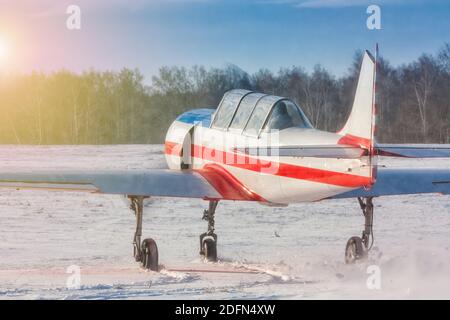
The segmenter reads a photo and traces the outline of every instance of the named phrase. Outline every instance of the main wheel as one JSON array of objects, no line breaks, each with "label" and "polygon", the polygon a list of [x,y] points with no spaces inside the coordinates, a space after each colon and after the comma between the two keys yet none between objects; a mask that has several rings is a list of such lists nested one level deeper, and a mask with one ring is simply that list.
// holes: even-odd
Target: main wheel
[{"label": "main wheel", "polygon": [[217,239],[212,236],[205,236],[202,240],[202,248],[203,254],[206,260],[212,262],[216,262],[217,260],[217,244],[216,240]]},{"label": "main wheel", "polygon": [[204,248],[204,239],[207,237],[212,237],[217,244],[217,235],[215,233],[209,234],[207,232],[200,235],[200,250],[199,254],[201,255],[205,255]]},{"label": "main wheel", "polygon": [[148,269],[154,271],[158,271],[158,249],[156,243],[153,239],[150,238],[148,239],[143,240],[141,247],[141,266],[146,269]]},{"label": "main wheel", "polygon": [[367,258],[367,252],[365,249],[364,244],[361,238],[359,237],[353,237],[348,240],[346,247],[345,254],[345,262],[348,264],[352,264],[356,262],[357,261]]}]

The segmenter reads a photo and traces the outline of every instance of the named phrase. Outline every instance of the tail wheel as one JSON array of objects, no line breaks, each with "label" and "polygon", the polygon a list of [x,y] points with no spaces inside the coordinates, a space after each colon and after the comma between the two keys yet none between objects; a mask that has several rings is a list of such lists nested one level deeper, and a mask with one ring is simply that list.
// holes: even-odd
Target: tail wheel
[{"label": "tail wheel", "polygon": [[141,266],[146,269],[148,269],[154,271],[158,271],[158,249],[156,243],[153,239],[150,238],[148,239],[143,240],[141,247]]},{"label": "tail wheel", "polygon": [[217,239],[212,236],[205,236],[202,240],[202,249],[204,256],[206,260],[212,262],[216,262],[217,260],[217,244],[216,240]]},{"label": "tail wheel", "polygon": [[367,252],[364,245],[363,240],[359,237],[353,237],[348,240],[346,247],[345,254],[345,262],[348,264],[352,264],[356,262],[364,259],[367,258]]}]

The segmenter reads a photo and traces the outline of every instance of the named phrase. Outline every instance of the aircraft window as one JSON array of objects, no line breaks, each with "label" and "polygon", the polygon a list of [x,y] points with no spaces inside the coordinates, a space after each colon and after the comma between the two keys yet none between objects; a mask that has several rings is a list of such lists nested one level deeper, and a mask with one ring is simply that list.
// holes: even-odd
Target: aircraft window
[{"label": "aircraft window", "polygon": [[258,135],[259,131],[262,127],[266,117],[269,111],[272,106],[276,101],[281,98],[273,96],[268,96],[261,99],[257,104],[252,114],[251,115],[244,132],[254,135]]},{"label": "aircraft window", "polygon": [[277,130],[281,130],[292,127],[308,128],[310,127],[308,123],[299,109],[296,104],[291,101],[287,100],[282,100],[277,103],[272,110],[267,122],[264,128],[264,131]]},{"label": "aircraft window", "polygon": [[255,93],[247,96],[242,100],[237,110],[230,126],[230,128],[235,129],[243,129],[255,105],[258,101],[260,99],[265,95],[263,94]]},{"label": "aircraft window", "polygon": [[219,108],[218,109],[214,119],[213,128],[227,128],[233,116],[237,106],[242,97],[246,92],[244,93],[240,91],[235,91],[233,92],[228,92],[225,96]]}]

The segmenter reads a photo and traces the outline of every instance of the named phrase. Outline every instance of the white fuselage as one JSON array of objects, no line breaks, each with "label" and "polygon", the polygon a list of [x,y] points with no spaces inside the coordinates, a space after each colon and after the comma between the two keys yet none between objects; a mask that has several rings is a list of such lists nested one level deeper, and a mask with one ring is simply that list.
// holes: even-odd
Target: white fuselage
[{"label": "white fuselage", "polygon": [[[308,128],[290,128],[272,133],[261,133],[259,137],[252,136],[230,130],[221,130],[198,124],[188,123],[177,120],[169,128],[166,138],[166,158],[169,168],[175,170],[190,169],[200,172],[218,169],[230,173],[225,178],[226,182],[230,175],[236,179],[252,195],[257,195],[252,199],[231,199],[235,200],[254,200],[271,203],[282,204],[317,201],[370,184],[370,168],[367,157],[352,159],[302,157],[281,155],[272,151],[284,147],[327,145],[338,145],[343,138],[340,134],[326,132]],[[260,154],[247,154],[245,150],[259,148],[266,150],[271,147],[272,154],[266,151]],[[216,189],[220,192],[230,193],[228,189],[222,192],[223,184],[236,184],[220,181]],[[208,175],[208,179],[215,179],[213,175]]]}]

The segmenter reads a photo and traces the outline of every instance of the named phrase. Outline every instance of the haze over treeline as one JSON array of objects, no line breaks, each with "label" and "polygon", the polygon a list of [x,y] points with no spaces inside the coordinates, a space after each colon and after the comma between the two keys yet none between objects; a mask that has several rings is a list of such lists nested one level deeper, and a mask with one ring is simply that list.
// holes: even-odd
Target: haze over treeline
[{"label": "haze over treeline", "polygon": [[[250,75],[233,64],[223,68],[185,67],[162,67],[158,75],[153,77],[151,86],[145,86],[143,75],[137,70],[124,69],[119,72],[88,71],[82,74],[63,71],[50,74],[36,73],[29,75],[3,77],[0,81],[0,144],[109,144],[162,143],[167,129],[172,121],[182,112],[193,108],[217,106],[225,91],[235,88],[243,88],[292,98],[300,105],[317,128],[329,131],[335,131],[341,128],[351,108],[363,52],[356,52],[353,62],[346,75],[337,78],[318,64],[309,74],[300,66],[285,67],[275,73],[264,69]],[[377,141],[387,143],[450,143],[450,43],[446,45],[434,55],[424,54],[411,63],[396,67],[391,66],[386,59],[380,58],[378,78],[378,118]]]}]

